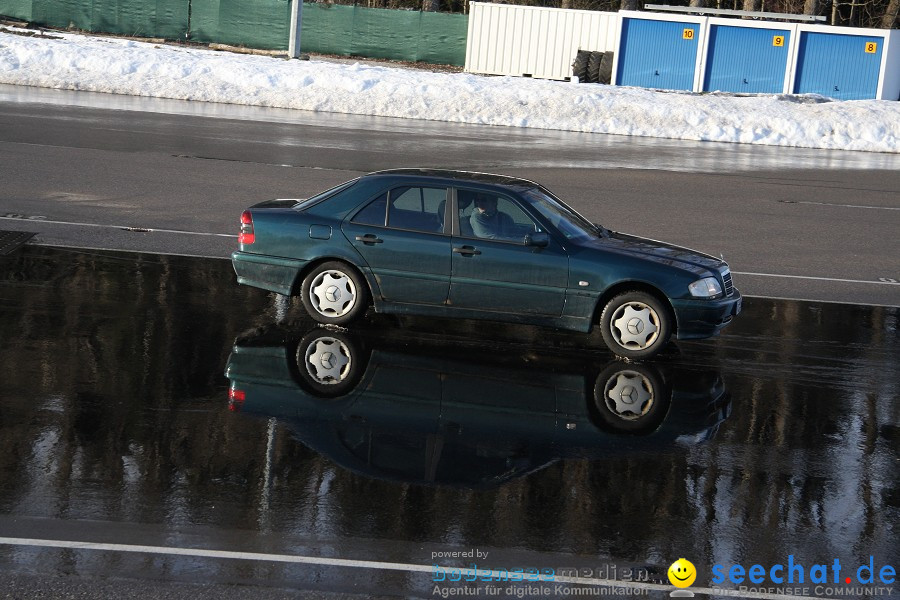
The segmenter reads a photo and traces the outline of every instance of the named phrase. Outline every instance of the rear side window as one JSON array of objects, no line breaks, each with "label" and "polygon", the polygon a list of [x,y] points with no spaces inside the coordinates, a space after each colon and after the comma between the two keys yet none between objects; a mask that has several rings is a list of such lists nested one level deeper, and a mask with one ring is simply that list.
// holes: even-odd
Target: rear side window
[{"label": "rear side window", "polygon": [[385,226],[387,199],[388,195],[385,193],[369,203],[366,207],[359,211],[352,221],[354,223],[379,226]]},{"label": "rear side window", "polygon": [[431,233],[443,232],[447,192],[446,188],[404,186],[395,188],[371,201],[351,219],[352,223],[379,226],[386,226],[391,228]]},{"label": "rear side window", "polygon": [[434,233],[443,231],[444,215],[447,193],[446,188],[417,187],[402,187],[393,189],[390,193],[388,213],[388,227],[417,231]]}]

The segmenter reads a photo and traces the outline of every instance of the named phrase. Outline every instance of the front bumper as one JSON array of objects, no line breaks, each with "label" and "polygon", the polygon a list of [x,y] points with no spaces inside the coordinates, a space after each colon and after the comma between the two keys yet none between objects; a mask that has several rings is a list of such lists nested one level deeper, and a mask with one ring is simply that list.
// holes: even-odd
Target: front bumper
[{"label": "front bumper", "polygon": [[715,336],[736,316],[742,311],[742,294],[735,288],[731,297],[710,300],[702,299],[679,299],[671,301],[676,315],[677,327],[677,339],[697,339]]}]

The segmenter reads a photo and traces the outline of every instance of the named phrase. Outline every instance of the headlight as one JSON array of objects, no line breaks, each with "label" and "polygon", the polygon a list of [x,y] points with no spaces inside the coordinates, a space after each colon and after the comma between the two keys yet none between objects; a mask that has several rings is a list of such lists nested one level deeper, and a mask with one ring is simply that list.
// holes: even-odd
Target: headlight
[{"label": "headlight", "polygon": [[718,281],[715,277],[707,277],[694,282],[689,285],[689,290],[692,296],[697,297],[710,298],[722,294],[722,288]]}]

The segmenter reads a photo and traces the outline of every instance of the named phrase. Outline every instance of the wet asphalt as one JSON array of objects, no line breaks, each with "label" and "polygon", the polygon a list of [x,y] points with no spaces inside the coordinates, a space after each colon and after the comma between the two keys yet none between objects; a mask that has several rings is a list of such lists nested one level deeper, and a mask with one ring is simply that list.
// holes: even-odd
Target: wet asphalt
[{"label": "wet asphalt", "polygon": [[[0,560],[6,597],[448,597],[452,595],[515,597],[571,597],[579,594],[668,596],[666,570],[675,559],[686,556],[698,569],[697,590],[715,586],[715,568],[802,563],[810,580],[812,565],[843,564],[839,585],[780,586],[780,593],[824,597],[899,596],[897,584],[862,583],[865,565],[900,567],[896,538],[900,515],[900,308],[748,298],[742,315],[716,340],[674,343],[659,359],[638,365],[615,360],[596,339],[535,328],[373,316],[346,332],[319,328],[304,317],[300,306],[262,291],[237,286],[227,260],[26,246],[0,260],[0,358],[4,375],[0,403]],[[309,351],[325,348],[343,358],[347,384],[341,389],[316,384]],[[465,581],[472,566],[497,572],[523,570],[554,578],[545,588],[531,582]],[[108,549],[30,546],[23,539],[116,544]],[[565,583],[565,577],[619,581],[615,588]],[[197,549],[246,553],[226,556],[201,555]],[[284,557],[313,557],[311,563],[284,562]],[[407,567],[374,568],[376,562]]]},{"label": "wet asphalt", "polygon": [[726,258],[744,295],[891,306],[900,306],[900,238],[896,235],[900,222],[900,154],[816,150],[645,138],[293,111],[0,85],[0,229],[36,232],[35,243],[56,246],[115,249],[227,258],[235,247],[239,214],[248,206],[274,198],[307,197],[370,171],[417,166],[495,172],[537,180],[592,220],[614,230],[667,241]]}]

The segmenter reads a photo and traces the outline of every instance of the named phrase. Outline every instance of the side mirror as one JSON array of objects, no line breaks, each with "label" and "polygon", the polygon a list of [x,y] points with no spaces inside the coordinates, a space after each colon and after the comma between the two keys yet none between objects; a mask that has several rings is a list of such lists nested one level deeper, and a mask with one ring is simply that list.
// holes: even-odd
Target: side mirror
[{"label": "side mirror", "polygon": [[549,245],[550,239],[549,235],[545,232],[533,232],[525,235],[524,242],[526,246],[541,247],[546,247]]}]

